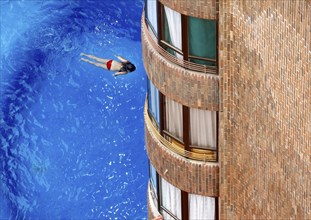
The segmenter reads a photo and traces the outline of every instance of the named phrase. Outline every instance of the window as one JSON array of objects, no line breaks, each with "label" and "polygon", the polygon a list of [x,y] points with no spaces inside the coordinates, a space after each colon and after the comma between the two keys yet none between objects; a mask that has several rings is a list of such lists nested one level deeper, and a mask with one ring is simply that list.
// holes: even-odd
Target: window
[{"label": "window", "polygon": [[166,121],[165,128],[168,132],[178,139],[182,140],[183,138],[183,124],[182,109],[182,105],[166,97],[165,100]]},{"label": "window", "polygon": [[216,111],[210,111],[191,108],[190,109],[190,137],[191,141],[190,145],[193,147],[197,147],[199,148],[216,150],[217,146],[217,131],[217,115]]},{"label": "window", "polygon": [[149,30],[151,29],[155,36],[157,36],[158,31],[157,24],[158,26],[157,19],[157,0],[147,0],[145,1],[146,7],[146,18],[148,25]]},{"label": "window", "polygon": [[[175,220],[184,219],[191,219],[210,220],[217,219],[218,201],[217,197],[210,197],[193,194],[188,193],[184,192],[187,196],[182,198],[182,191],[169,183],[164,179],[160,177],[161,188],[160,189],[160,211],[165,219],[177,219]],[[189,216],[182,216],[182,213],[188,213]],[[185,199],[186,205],[182,205],[183,203],[182,199]],[[182,210],[187,209],[189,210]]]},{"label": "window", "polygon": [[216,20],[211,20],[201,19],[193,17],[188,17],[188,35],[189,59],[193,62],[211,66],[216,66]]},{"label": "window", "polygon": [[149,163],[149,167],[150,177],[154,190],[156,193],[157,195],[157,173],[155,169],[151,163]]},{"label": "window", "polygon": [[159,92],[158,90],[148,78],[147,84],[148,100],[148,106],[149,112],[152,116],[153,120],[151,120],[156,122],[156,126],[157,128],[159,127],[160,119],[160,115],[159,104],[160,106],[159,99]]},{"label": "window", "polygon": [[189,210],[189,219],[193,219],[208,220],[215,219],[215,210],[216,212],[215,205],[215,198],[192,194],[188,194]]},{"label": "window", "polygon": [[202,19],[181,14],[161,4],[158,9],[158,23],[160,28],[158,36],[161,46],[170,53],[180,59],[189,61],[207,66],[212,70],[216,71],[217,59],[217,21],[215,20]]},{"label": "window", "polygon": [[170,46],[169,47],[167,47],[168,53],[169,52],[174,55],[178,58],[183,59],[183,57],[181,53],[182,45],[181,23],[181,14],[177,12],[176,12],[169,8],[165,6],[164,7],[164,40],[165,46]]},{"label": "window", "polygon": [[177,219],[181,219],[181,192],[180,190],[169,183],[162,178],[161,179],[161,209],[164,219],[173,219],[171,218]]}]

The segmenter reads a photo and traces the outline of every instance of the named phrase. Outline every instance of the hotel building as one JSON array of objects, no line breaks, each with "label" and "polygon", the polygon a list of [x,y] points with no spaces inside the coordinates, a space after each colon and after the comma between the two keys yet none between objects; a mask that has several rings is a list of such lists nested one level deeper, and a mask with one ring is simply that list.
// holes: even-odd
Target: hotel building
[{"label": "hotel building", "polygon": [[142,18],[142,45],[144,64],[148,79],[148,87],[144,114],[146,147],[149,160],[150,176],[148,187],[148,219],[161,215],[166,219],[311,219],[311,50],[311,0],[145,0],[145,8]]}]

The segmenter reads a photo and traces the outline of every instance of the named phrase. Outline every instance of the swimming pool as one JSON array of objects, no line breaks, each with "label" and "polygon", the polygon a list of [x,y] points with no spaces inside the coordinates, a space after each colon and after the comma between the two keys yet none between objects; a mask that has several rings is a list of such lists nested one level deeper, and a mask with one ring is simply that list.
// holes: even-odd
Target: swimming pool
[{"label": "swimming pool", "polygon": [[[45,1],[0,1],[1,34],[0,93],[0,219],[145,219],[147,215],[146,193],[147,173],[147,158],[144,146],[143,123],[143,105],[145,97],[146,78],[142,63],[140,37],[140,20],[143,4],[143,0],[63,1]],[[113,58],[113,54],[119,54],[135,63],[137,70],[130,74],[114,78],[110,72],[80,61],[80,52],[93,54],[103,58]]]}]

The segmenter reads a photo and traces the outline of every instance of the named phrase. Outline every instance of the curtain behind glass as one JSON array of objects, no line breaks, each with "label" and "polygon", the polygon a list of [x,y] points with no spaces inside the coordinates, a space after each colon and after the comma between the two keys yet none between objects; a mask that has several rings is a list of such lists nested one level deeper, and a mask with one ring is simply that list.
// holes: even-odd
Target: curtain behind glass
[{"label": "curtain behind glass", "polygon": [[215,219],[215,198],[211,197],[207,197],[199,195],[191,194],[189,194],[189,219],[211,220]]},{"label": "curtain behind glass", "polygon": [[[212,20],[201,19],[193,17],[189,17],[188,20],[188,27],[189,49],[189,54],[192,55],[206,58],[215,59],[216,59],[216,21]],[[191,60],[194,62],[203,64],[208,65],[215,65],[215,63],[197,60]]]},{"label": "curtain behind glass", "polygon": [[159,92],[158,90],[149,79],[148,81],[149,87],[149,91],[150,89],[148,96],[149,94],[149,110],[152,114],[153,116],[156,120],[159,126],[160,120],[160,113],[159,104],[160,106],[159,99]]},{"label": "curtain behind glass", "polygon": [[[169,33],[169,37],[171,41],[171,44],[181,50],[182,48],[182,43],[181,24],[181,14],[165,6],[164,5],[166,19],[167,21],[169,31],[164,30],[165,33]],[[181,59],[184,57],[176,52],[176,56]]]},{"label": "curtain behind glass", "polygon": [[147,17],[154,29],[157,35],[158,32],[157,27],[157,1],[155,0],[147,0]]},{"label": "curtain behind glass", "polygon": [[[170,44],[171,45],[173,45],[169,31],[169,27],[166,14],[164,12],[164,41]],[[175,56],[176,54],[176,52],[172,49],[168,47],[166,48],[165,48],[168,52]]]},{"label": "curtain behind glass", "polygon": [[210,111],[191,108],[190,109],[190,125],[191,141],[191,145],[200,146],[198,147],[204,148],[209,147],[215,149],[216,149],[216,129],[217,124],[216,119],[216,111]]},{"label": "curtain behind glass", "polygon": [[166,97],[166,108],[165,106],[166,112],[166,130],[168,131],[175,136],[180,139],[183,140],[183,129],[182,110],[182,105]]},{"label": "curtain behind glass", "polygon": [[[180,189],[177,188],[172,185],[166,181],[162,178],[161,179],[161,188],[162,198],[161,196],[162,206],[163,206],[167,209],[179,219],[181,219],[181,193]],[[172,217],[164,212],[163,211],[163,215],[164,219],[172,219]]]}]

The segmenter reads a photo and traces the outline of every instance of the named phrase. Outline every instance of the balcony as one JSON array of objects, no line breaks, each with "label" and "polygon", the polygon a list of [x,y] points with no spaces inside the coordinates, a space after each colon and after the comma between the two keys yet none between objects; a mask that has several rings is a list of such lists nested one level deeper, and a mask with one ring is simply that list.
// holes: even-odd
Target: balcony
[{"label": "balcony", "polygon": [[147,153],[150,161],[160,175],[173,185],[187,192],[200,195],[216,197],[219,193],[218,189],[219,179],[219,166],[217,162],[217,151],[206,150],[197,152],[187,151],[173,141],[165,139],[158,131],[152,122],[149,116],[146,103],[144,112],[145,126],[145,134]]},{"label": "balcony", "polygon": [[203,65],[180,59],[168,52],[160,46],[156,42],[149,31],[146,23],[144,15],[142,17],[142,43],[144,64],[148,77],[161,93],[170,98],[188,107],[196,108],[213,111],[218,111],[219,105],[219,76],[216,75],[217,71],[216,67],[212,67]]}]

